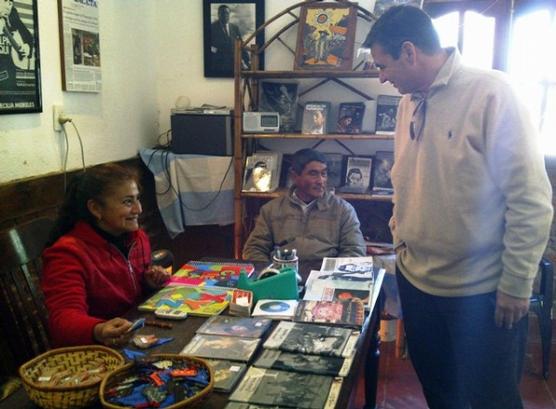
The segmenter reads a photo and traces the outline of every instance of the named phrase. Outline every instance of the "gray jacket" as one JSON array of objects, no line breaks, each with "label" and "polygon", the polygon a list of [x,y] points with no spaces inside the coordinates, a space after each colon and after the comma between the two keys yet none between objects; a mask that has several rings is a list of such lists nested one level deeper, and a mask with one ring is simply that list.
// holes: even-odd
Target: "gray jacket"
[{"label": "gray jacket", "polygon": [[272,200],[261,208],[256,224],[245,245],[243,252],[243,259],[259,261],[269,261],[274,247],[278,243],[284,243],[281,248],[296,249],[300,260],[308,260],[321,259],[325,257],[334,257],[365,256],[366,249],[358,218],[352,206],[343,199],[327,192],[324,196],[311,205],[305,215],[300,205],[292,196],[293,189],[288,194]]}]

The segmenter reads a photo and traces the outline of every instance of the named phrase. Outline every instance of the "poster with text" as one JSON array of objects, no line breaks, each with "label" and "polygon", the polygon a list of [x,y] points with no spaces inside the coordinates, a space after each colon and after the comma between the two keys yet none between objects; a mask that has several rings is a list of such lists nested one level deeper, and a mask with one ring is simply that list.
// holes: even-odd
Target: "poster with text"
[{"label": "poster with text", "polygon": [[26,113],[42,111],[40,76],[37,5],[35,0],[21,0],[13,1],[0,1],[0,114]]}]

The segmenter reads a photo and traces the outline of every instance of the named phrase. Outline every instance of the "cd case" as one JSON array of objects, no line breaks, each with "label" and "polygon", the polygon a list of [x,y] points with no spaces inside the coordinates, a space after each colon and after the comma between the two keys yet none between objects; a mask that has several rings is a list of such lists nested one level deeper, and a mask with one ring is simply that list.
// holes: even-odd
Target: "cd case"
[{"label": "cd case", "polygon": [[304,323],[298,323],[282,321],[278,325],[269,336],[262,346],[268,349],[278,349],[283,351],[330,356],[349,357],[353,355],[359,332],[348,328],[336,327]]},{"label": "cd case", "polygon": [[252,364],[257,367],[297,372],[334,376],[340,376],[345,377],[349,372],[353,359],[352,357],[346,358],[330,356],[314,355],[299,353],[294,353],[268,349],[264,349],[260,357]]},{"label": "cd case", "polygon": [[273,321],[267,318],[257,317],[249,318],[245,317],[229,316],[221,315],[219,316],[214,316],[205,321],[202,325],[196,332],[199,334],[218,335],[243,337],[250,338],[259,338],[267,331]]},{"label": "cd case", "polygon": [[282,300],[264,299],[260,299],[257,303],[252,314],[253,317],[264,317],[272,319],[292,319],[295,314],[298,302],[295,300]]},{"label": "cd case", "polygon": [[247,367],[246,363],[235,362],[224,360],[206,359],[207,363],[212,367],[214,374],[214,389],[217,391],[227,392],[228,393],[233,389],[244,373]]},{"label": "cd case", "polygon": [[180,353],[184,355],[192,355],[203,358],[221,359],[235,361],[248,362],[253,355],[259,343],[259,339],[213,335],[196,334],[190,342],[184,348]]}]

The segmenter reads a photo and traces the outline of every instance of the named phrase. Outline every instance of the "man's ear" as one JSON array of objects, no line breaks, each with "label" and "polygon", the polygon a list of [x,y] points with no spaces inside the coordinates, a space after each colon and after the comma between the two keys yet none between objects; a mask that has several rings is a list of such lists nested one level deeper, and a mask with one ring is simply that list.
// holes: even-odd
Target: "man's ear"
[{"label": "man's ear", "polygon": [[98,202],[93,199],[89,199],[87,202],[87,207],[89,211],[95,218],[95,219],[101,221],[102,217],[101,207]]},{"label": "man's ear", "polygon": [[404,41],[402,44],[400,54],[400,58],[402,58],[403,57],[406,62],[410,65],[414,65],[416,63],[417,51],[416,47],[415,46],[412,42],[408,41]]}]

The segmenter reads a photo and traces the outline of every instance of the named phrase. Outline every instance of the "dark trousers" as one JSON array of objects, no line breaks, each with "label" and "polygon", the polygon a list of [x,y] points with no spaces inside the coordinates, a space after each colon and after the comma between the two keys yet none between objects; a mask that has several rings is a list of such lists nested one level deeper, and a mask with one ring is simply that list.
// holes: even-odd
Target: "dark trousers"
[{"label": "dark trousers", "polygon": [[405,279],[398,270],[397,277],[409,354],[413,365],[420,380],[427,403],[431,409],[522,409],[523,407],[518,387],[522,371],[528,325],[527,317],[522,318],[511,330],[496,327],[494,319],[496,292],[466,297],[444,297],[432,296],[417,289]]}]

